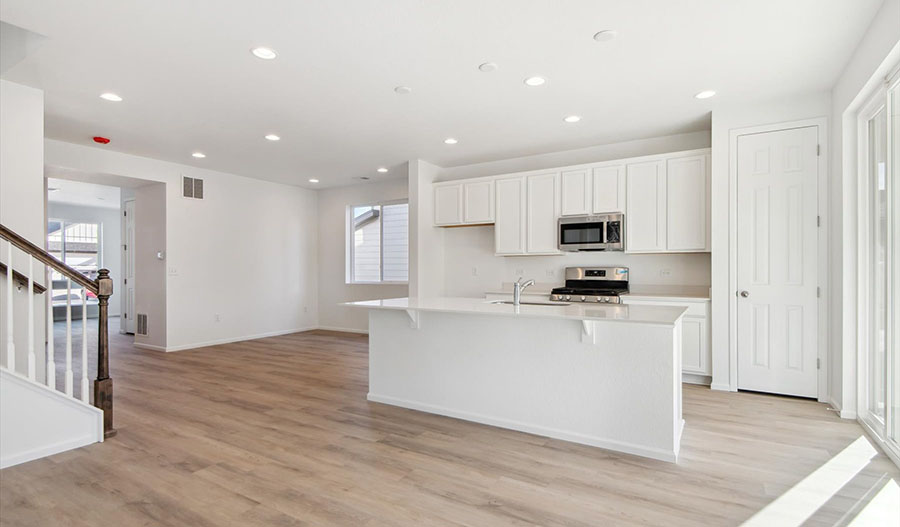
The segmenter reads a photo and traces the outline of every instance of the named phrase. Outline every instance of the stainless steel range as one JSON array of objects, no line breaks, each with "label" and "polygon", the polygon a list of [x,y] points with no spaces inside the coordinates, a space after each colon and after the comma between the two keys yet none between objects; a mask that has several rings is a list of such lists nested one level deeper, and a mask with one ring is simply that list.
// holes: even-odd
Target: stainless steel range
[{"label": "stainless steel range", "polygon": [[565,287],[555,288],[551,291],[550,301],[572,301],[606,303],[620,303],[619,295],[628,292],[628,268],[622,267],[599,267],[595,268],[575,267],[568,267],[565,273]]}]

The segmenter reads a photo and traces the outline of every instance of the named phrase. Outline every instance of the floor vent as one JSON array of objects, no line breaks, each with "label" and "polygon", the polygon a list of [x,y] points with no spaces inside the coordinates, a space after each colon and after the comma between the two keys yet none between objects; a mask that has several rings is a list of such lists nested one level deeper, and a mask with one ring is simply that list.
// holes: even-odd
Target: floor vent
[{"label": "floor vent", "polygon": [[138,313],[136,321],[136,335],[147,336],[148,334],[148,319],[147,314],[142,314]]}]

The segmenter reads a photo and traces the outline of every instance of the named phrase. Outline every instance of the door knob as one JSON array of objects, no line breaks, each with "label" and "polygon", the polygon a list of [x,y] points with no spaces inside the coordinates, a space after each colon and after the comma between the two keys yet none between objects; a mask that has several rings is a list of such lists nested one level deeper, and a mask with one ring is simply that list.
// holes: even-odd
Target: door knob
[{"label": "door knob", "polygon": [[740,292],[740,296],[743,298],[748,298],[750,295],[748,291],[744,290]]}]

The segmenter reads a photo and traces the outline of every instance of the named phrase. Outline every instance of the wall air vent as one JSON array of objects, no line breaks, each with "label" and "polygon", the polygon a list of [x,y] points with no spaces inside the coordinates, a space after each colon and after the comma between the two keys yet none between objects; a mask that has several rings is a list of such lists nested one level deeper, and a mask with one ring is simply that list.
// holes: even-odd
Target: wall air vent
[{"label": "wall air vent", "polygon": [[203,199],[203,179],[184,176],[182,176],[182,193],[184,198]]},{"label": "wall air vent", "polygon": [[136,335],[147,336],[148,334],[148,318],[147,314],[138,313],[136,321]]}]

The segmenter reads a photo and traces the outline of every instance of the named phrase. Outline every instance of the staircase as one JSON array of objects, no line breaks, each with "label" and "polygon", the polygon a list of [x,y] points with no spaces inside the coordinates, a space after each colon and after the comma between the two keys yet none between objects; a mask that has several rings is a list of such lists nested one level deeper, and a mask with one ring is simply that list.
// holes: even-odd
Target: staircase
[{"label": "staircase", "polygon": [[[1,344],[6,359],[0,366],[0,469],[114,437],[112,380],[109,376],[108,315],[108,300],[113,292],[113,283],[107,269],[101,269],[96,279],[89,278],[5,226],[0,227],[0,271],[5,278],[5,298],[0,299],[0,324],[6,336]],[[54,271],[62,275],[67,287],[64,378],[57,389],[53,323],[52,275]],[[88,322],[86,306],[89,294],[96,297],[99,304],[97,351],[97,376],[90,391],[88,377]],[[72,284],[82,287],[79,294],[82,328],[79,351],[81,363],[79,389],[76,395],[73,364],[72,298]],[[45,342],[35,344],[35,301],[46,303],[46,321]],[[19,324],[25,324],[28,333],[22,339],[22,332],[15,332]],[[42,274],[45,287],[34,278]],[[19,269],[14,269],[14,262],[25,262]],[[37,366],[42,358],[46,368]],[[27,360],[18,360],[23,353]]]}]

